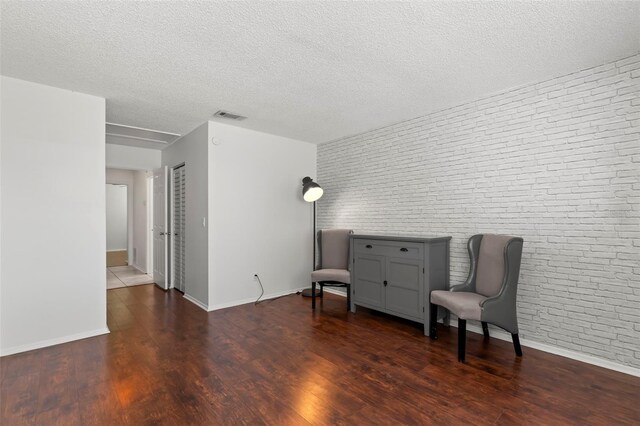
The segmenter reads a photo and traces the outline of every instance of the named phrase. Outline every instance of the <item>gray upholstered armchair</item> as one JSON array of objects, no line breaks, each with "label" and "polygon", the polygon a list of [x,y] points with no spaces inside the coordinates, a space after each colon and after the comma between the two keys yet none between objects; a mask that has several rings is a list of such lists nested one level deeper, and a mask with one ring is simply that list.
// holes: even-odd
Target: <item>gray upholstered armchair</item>
[{"label": "gray upholstered armchair", "polygon": [[317,236],[318,240],[319,254],[318,264],[312,274],[312,309],[315,309],[316,300],[316,283],[320,285],[320,294],[322,297],[324,286],[346,287],[347,295],[347,310],[350,306],[350,282],[349,259],[349,236],[354,231],[345,229],[332,229],[328,230],[319,230]]},{"label": "gray upholstered armchair", "polygon": [[437,290],[431,292],[430,299],[431,306],[430,327],[430,338],[437,339],[437,305],[442,306],[458,317],[458,360],[464,363],[466,340],[466,320],[474,320],[481,321],[485,338],[489,338],[488,323],[496,325],[512,333],[513,344],[517,356],[523,356],[519,341],[516,308],[516,297],[523,243],[523,238],[501,235],[485,234],[471,236],[468,242],[468,249],[470,261],[470,268],[468,278],[463,284],[452,287],[449,291]]}]

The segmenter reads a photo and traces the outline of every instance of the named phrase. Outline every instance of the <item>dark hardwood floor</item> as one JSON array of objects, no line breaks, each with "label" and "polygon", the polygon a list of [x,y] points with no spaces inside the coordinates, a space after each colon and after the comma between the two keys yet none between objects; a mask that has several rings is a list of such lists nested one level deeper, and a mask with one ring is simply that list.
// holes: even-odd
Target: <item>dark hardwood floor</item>
[{"label": "dark hardwood floor", "polygon": [[421,325],[361,309],[354,315],[346,312],[344,299],[327,293],[314,314],[310,309],[310,300],[294,295],[256,305],[252,304],[206,313],[174,291],[164,292],[152,285],[108,290],[108,322],[111,334],[1,358],[1,425],[38,424],[84,425],[203,424],[365,424],[536,424],[640,424],[640,379],[524,347],[524,358],[515,358],[511,343],[492,339],[487,344],[480,335],[469,333],[466,365],[456,362],[456,329],[441,328],[436,343],[423,336]]}]

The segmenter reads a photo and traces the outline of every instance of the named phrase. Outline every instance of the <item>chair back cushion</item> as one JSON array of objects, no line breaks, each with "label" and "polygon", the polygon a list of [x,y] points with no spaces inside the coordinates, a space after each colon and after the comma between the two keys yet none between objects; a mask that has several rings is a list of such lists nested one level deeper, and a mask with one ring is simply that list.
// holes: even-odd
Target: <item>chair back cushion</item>
[{"label": "chair back cushion", "polygon": [[321,269],[342,269],[347,270],[349,261],[349,236],[352,230],[344,229],[330,229],[328,230],[322,230],[320,235],[321,265]]},{"label": "chair back cushion", "polygon": [[505,265],[505,256],[504,252],[506,244],[514,237],[504,235],[484,234],[481,241],[478,259],[476,282],[476,293],[489,297],[495,296],[500,290],[503,283],[506,270]]}]

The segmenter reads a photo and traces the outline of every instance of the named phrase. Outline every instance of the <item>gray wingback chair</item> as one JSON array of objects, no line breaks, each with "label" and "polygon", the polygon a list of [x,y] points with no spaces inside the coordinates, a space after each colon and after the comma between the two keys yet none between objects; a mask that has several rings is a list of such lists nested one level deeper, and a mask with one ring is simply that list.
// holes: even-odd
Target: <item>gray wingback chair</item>
[{"label": "gray wingback chair", "polygon": [[351,296],[350,287],[349,254],[349,236],[354,231],[346,229],[330,229],[318,231],[317,238],[319,253],[318,265],[311,275],[312,283],[312,309],[315,309],[316,301],[316,282],[320,287],[320,294],[322,297],[324,286],[342,287],[346,287],[347,295],[347,309],[349,309]]},{"label": "gray wingback chair", "polygon": [[458,317],[458,360],[464,363],[466,340],[466,320],[481,321],[485,338],[489,338],[488,322],[511,332],[516,355],[523,356],[519,340],[516,307],[516,297],[523,243],[522,238],[503,235],[487,234],[479,234],[471,237],[468,242],[468,249],[470,261],[470,268],[468,278],[463,284],[452,287],[449,291],[437,290],[431,292],[430,297],[431,308],[430,325],[430,338],[437,339],[437,305],[442,306]]}]

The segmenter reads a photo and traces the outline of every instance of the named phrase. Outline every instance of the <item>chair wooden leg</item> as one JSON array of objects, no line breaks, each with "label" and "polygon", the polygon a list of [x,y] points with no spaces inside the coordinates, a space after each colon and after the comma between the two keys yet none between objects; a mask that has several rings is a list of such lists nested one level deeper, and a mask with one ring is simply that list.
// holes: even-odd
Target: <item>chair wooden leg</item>
[{"label": "chair wooden leg", "polygon": [[517,356],[522,356],[522,351],[520,343],[518,334],[516,333],[517,334],[512,334],[512,338],[515,351]]},{"label": "chair wooden leg", "polygon": [[437,339],[437,319],[438,305],[437,305],[430,303],[430,308],[429,331],[429,335],[430,339],[435,340]]},{"label": "chair wooden leg", "polygon": [[466,342],[466,320],[458,318],[458,362],[465,362]]},{"label": "chair wooden leg", "polygon": [[351,296],[350,285],[346,285],[347,297],[347,309],[349,312],[351,305]]},{"label": "chair wooden leg", "polygon": [[322,297],[323,297],[323,292],[324,286],[321,281],[319,284],[320,289],[319,296]]},{"label": "chair wooden leg", "polygon": [[315,310],[316,304],[316,282],[312,282],[311,293],[312,291],[312,309]]},{"label": "chair wooden leg", "polygon": [[487,322],[481,322],[482,326],[483,333],[485,338],[489,338],[490,337],[489,332],[488,326]]}]

